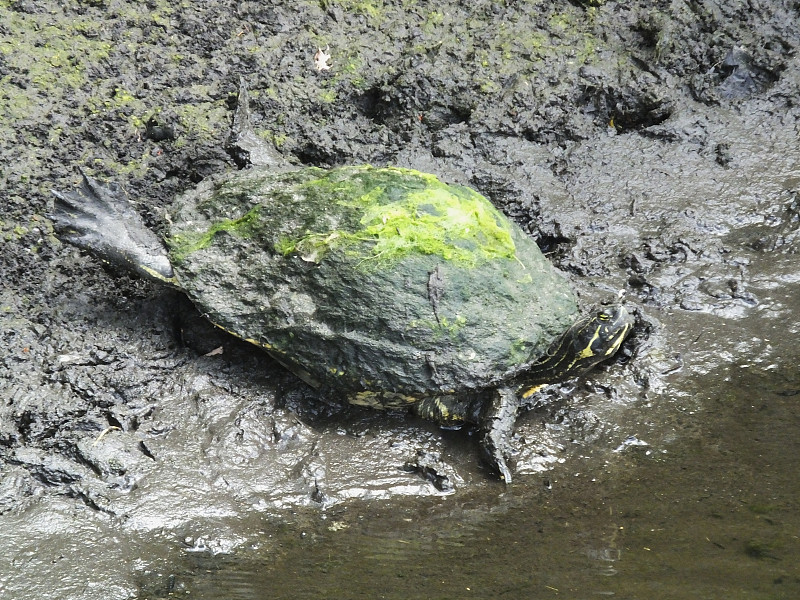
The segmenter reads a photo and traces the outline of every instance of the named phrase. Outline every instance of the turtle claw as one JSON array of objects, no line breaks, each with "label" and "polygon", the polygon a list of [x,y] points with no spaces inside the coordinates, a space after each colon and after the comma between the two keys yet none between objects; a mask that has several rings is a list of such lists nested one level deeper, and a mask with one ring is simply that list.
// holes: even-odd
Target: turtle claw
[{"label": "turtle claw", "polygon": [[503,480],[505,484],[510,484],[512,480],[511,471],[507,464],[504,452],[494,447],[489,447],[493,444],[489,440],[490,436],[487,434],[484,438],[483,442],[482,459],[482,463],[489,469],[491,473]]},{"label": "turtle claw", "polygon": [[483,462],[491,471],[499,476],[506,484],[510,484],[512,480],[511,470],[508,466],[506,459],[510,449],[509,439],[512,435],[519,405],[516,395],[509,388],[502,388],[497,390],[491,403],[487,408],[483,418],[483,436],[481,442]]}]

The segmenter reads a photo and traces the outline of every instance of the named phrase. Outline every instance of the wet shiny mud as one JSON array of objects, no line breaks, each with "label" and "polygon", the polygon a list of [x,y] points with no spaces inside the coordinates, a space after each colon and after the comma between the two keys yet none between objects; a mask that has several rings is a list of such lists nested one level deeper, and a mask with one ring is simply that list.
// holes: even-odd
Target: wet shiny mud
[{"label": "wet shiny mud", "polygon": [[[216,598],[562,596],[796,598],[798,590],[798,398],[800,129],[797,6],[784,2],[762,3],[759,10],[709,0],[689,4],[480,3],[472,8],[421,3],[202,3],[70,3],[0,1],[0,143],[2,178],[0,277],[0,596],[11,598]],[[623,291],[639,323],[618,361],[536,398],[520,420],[513,443],[515,482],[508,488],[486,476],[468,431],[446,431],[405,414],[348,408],[317,396],[264,354],[213,329],[181,295],[129,278],[56,241],[48,219],[52,190],[75,186],[78,165],[123,184],[148,223],[161,232],[174,195],[214,173],[237,167],[224,148],[240,74],[248,79],[260,134],[287,155],[318,166],[368,162],[416,168],[477,189],[533,236],[589,307]],[[312,56],[329,45],[331,70],[317,71]]]}]

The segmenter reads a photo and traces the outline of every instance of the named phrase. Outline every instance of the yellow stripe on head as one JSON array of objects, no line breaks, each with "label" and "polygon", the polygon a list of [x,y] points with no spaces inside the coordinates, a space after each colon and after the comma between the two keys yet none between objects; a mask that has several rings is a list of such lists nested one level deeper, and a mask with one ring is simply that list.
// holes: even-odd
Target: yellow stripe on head
[{"label": "yellow stripe on head", "polygon": [[627,335],[631,326],[627,323],[619,333],[617,338],[605,353],[606,356],[610,356],[617,352],[622,342],[623,342]]}]

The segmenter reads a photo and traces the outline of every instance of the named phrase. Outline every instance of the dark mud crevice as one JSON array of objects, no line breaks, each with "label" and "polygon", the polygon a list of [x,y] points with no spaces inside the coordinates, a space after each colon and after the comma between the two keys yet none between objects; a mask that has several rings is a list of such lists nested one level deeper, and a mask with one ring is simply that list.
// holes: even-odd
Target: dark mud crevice
[{"label": "dark mud crevice", "polygon": [[604,82],[604,73],[585,67],[580,74],[583,81],[583,90],[577,101],[578,105],[583,107],[583,111],[594,118],[596,125],[609,127],[622,132],[644,129],[662,123],[670,117],[674,109],[672,99],[660,97],[658,89],[652,89],[653,78],[644,73],[628,88],[622,89]]},{"label": "dark mud crevice", "polygon": [[436,132],[469,120],[474,109],[473,101],[468,90],[449,90],[446,81],[434,81],[410,65],[407,75],[402,75],[376,88],[371,89],[357,99],[357,105],[370,120],[401,134],[415,128],[422,124],[427,132]]}]

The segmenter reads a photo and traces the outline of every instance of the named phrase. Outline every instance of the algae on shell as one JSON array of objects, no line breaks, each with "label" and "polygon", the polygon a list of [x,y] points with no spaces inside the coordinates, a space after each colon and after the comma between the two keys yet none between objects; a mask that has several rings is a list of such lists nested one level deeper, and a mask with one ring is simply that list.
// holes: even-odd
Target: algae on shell
[{"label": "algae on shell", "polygon": [[[326,170],[311,168],[279,173],[257,168],[236,174],[187,194],[177,200],[169,237],[179,281],[204,314],[224,329],[263,347],[311,384],[350,393],[365,391],[390,391],[417,397],[432,393],[485,388],[511,375],[539,356],[556,336],[571,326],[577,311],[574,294],[531,239],[473,189],[443,184],[434,176],[407,169],[360,166]],[[436,299],[430,297],[429,280],[434,271],[442,279]]]}]

